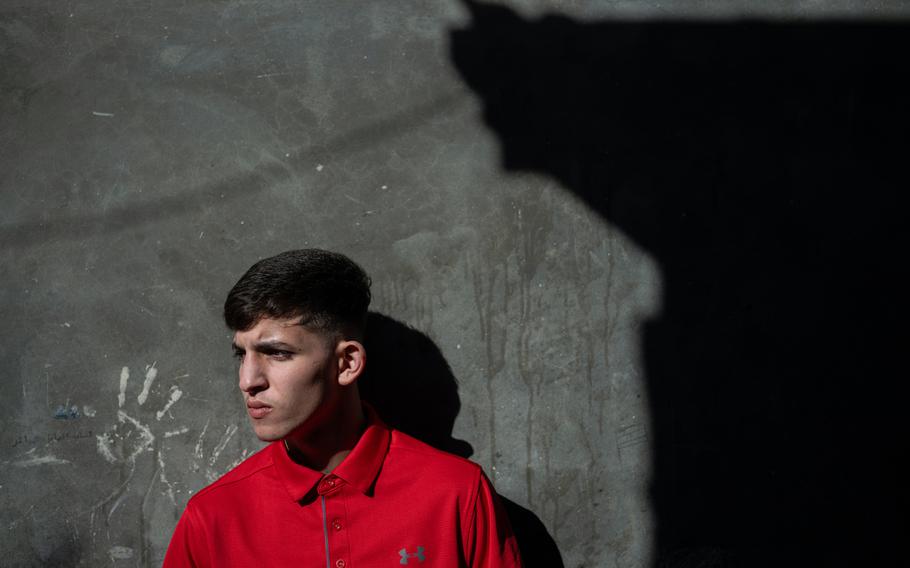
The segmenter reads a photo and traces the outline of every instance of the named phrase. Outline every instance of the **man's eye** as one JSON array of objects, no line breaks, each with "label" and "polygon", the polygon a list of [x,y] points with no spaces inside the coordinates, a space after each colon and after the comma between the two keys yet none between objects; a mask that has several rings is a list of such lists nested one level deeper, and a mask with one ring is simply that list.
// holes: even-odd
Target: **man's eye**
[{"label": "man's eye", "polygon": [[239,359],[243,359],[245,352],[240,350],[234,350],[233,355],[234,358]]},{"label": "man's eye", "polygon": [[289,359],[291,357],[292,353],[288,351],[276,350],[267,354],[274,359],[283,360]]}]

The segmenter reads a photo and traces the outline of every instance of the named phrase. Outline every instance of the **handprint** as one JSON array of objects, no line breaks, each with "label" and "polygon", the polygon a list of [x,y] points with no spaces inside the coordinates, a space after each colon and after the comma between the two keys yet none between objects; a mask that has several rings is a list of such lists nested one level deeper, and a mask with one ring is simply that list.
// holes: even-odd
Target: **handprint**
[{"label": "handprint", "polygon": [[[170,409],[183,397],[183,391],[175,385],[171,386],[168,392],[168,398],[158,410],[153,411],[145,406],[158,375],[157,362],[146,366],[141,390],[136,397],[134,404],[128,404],[130,369],[126,365],[121,369],[119,381],[119,393],[117,397],[117,422],[101,434],[96,436],[98,453],[111,464],[119,464],[128,470],[125,482],[99,504],[105,505],[115,499],[114,504],[108,514],[108,518],[113,513],[135,472],[137,459],[144,453],[153,453],[157,467],[157,478],[166,488],[165,492],[175,506],[176,500],[173,483],[169,481],[166,475],[165,460],[159,439],[172,437],[189,431],[186,426],[172,430],[167,430],[159,424],[166,415],[170,415]],[[189,375],[182,375],[170,380],[176,380],[184,378]]]}]

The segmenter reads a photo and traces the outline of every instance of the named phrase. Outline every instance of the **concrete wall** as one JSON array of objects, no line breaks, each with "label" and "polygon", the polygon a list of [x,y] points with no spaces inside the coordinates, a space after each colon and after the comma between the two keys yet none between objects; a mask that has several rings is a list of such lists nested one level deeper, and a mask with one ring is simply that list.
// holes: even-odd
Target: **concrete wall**
[{"label": "concrete wall", "polygon": [[[558,547],[566,566],[649,566],[657,562],[658,518],[652,497],[654,466],[655,421],[642,334],[666,302],[666,253],[555,169],[521,166],[502,168],[509,136],[485,113],[491,104],[471,73],[478,60],[454,62],[452,30],[471,27],[469,11],[457,2],[166,1],[160,2],[5,2],[0,9],[0,182],[2,186],[0,321],[0,548],[5,566],[158,566],[186,499],[260,447],[245,422],[220,307],[227,290],[253,261],[287,249],[313,246],[342,251],[361,263],[374,278],[374,311],[415,329],[434,345],[457,381],[460,404],[451,434],[482,464],[503,496],[535,514]],[[515,17],[529,24],[555,10],[574,25],[613,19],[822,16],[899,16],[901,4],[769,2],[759,14],[751,3],[645,2],[524,3],[513,5]],[[662,547],[724,551],[729,540],[715,532]],[[702,414],[703,407],[683,408],[688,417]]]}]

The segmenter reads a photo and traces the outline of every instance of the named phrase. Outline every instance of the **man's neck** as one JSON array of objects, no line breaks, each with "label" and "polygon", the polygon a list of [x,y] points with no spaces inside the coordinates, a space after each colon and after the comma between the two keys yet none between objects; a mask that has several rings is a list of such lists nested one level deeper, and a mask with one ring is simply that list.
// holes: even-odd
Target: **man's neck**
[{"label": "man's neck", "polygon": [[285,447],[290,457],[296,462],[309,468],[328,474],[337,467],[351,451],[361,436],[365,425],[365,419],[359,397],[342,401],[337,410],[333,412],[315,428],[299,433],[293,433],[284,439]]}]

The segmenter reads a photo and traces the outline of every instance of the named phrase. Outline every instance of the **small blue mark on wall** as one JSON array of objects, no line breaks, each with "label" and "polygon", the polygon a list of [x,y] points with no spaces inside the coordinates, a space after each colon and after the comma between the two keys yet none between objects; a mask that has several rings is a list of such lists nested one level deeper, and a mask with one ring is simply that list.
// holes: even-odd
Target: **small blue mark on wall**
[{"label": "small blue mark on wall", "polygon": [[59,405],[54,414],[54,419],[63,420],[72,420],[80,418],[81,414],[77,406],[72,406],[68,408],[63,405]]}]

